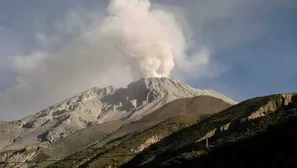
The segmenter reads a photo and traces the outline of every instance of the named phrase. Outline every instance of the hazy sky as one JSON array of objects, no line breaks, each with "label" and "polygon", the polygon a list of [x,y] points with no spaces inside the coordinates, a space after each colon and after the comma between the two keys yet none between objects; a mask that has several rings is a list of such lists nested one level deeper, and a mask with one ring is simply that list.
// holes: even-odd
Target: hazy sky
[{"label": "hazy sky", "polygon": [[[180,79],[197,88],[210,88],[229,96],[238,101],[256,96],[282,92],[297,92],[297,71],[294,65],[297,61],[297,0],[291,0],[161,0],[151,0],[151,7],[146,11],[147,0],[130,0],[137,3],[144,3],[141,7],[130,5],[129,14],[117,11],[127,8],[125,4],[121,4],[108,8],[109,1],[105,0],[25,0],[8,0],[0,2],[0,120],[6,120],[17,119],[27,115],[35,113],[50,105],[91,87],[97,86],[101,87],[111,84],[118,86],[124,86],[141,75],[170,70],[171,64],[162,64],[154,69],[141,67],[142,63],[152,62],[145,57],[156,54],[165,53],[163,58],[159,60],[159,56],[153,59],[152,65],[158,64],[160,60],[170,60],[172,55],[175,66],[171,72],[174,77]],[[129,43],[139,37],[143,48]],[[146,47],[154,43],[158,48],[151,53]],[[135,21],[134,17],[143,15],[146,20]],[[123,36],[119,33],[133,29],[128,36]],[[115,15],[122,19],[120,23],[116,20],[109,19]],[[140,69],[138,74],[131,73],[136,68]],[[118,50],[118,46],[124,45],[126,48]],[[169,47],[173,49],[172,53],[167,53]],[[120,2],[128,3],[128,0],[124,0]],[[102,35],[102,29],[107,30]],[[146,39],[150,40],[146,46]],[[142,53],[148,51],[147,55]]]}]

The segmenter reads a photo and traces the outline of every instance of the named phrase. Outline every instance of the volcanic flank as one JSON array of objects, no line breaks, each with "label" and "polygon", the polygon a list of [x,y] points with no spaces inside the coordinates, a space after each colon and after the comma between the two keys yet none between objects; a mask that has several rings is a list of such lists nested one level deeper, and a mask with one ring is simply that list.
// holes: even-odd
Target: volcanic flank
[{"label": "volcanic flank", "polygon": [[176,99],[192,97],[197,96],[206,95],[221,99],[230,104],[235,104],[236,102],[212,90],[206,90],[196,89],[191,87],[185,83],[168,78],[143,78],[135,82],[130,83],[126,88],[116,88],[112,86],[108,86],[104,88],[93,88],[55,105],[49,107],[34,115],[23,118],[23,119],[2,124],[0,125],[10,125],[9,128],[13,128],[4,133],[1,148],[10,149],[16,149],[24,147],[29,144],[40,141],[47,141],[52,142],[62,137],[66,137],[78,130],[92,125],[96,125],[110,121],[117,120],[121,120],[125,122],[130,122],[138,120],[156,110],[166,104]]}]

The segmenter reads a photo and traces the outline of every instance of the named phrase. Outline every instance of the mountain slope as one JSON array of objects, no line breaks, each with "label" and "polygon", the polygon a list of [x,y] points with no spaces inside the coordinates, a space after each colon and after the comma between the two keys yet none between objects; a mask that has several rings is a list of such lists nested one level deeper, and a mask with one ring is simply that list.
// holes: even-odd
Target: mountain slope
[{"label": "mountain slope", "polygon": [[202,118],[206,116],[202,115],[203,116],[195,115],[184,115],[182,116],[177,116],[166,120],[148,129],[141,131],[137,131],[135,132],[111,141],[110,141],[104,145],[97,146],[97,145],[78,152],[63,159],[49,166],[49,168],[60,167],[97,167],[107,167],[111,165],[114,166],[118,166],[126,162],[134,156],[135,156],[137,152],[148,146],[152,143],[159,140],[159,138],[165,137],[174,132],[187,126],[197,122]]},{"label": "mountain slope", "polygon": [[[197,150],[194,152],[185,151],[177,156],[175,156],[161,165],[161,167],[173,167],[177,168],[182,166],[189,167],[205,167],[220,168],[224,167],[228,168],[243,167],[288,167],[296,167],[297,163],[296,159],[297,155],[296,153],[297,147],[296,143],[297,139],[297,109],[293,109],[289,110],[285,109],[284,110],[268,116],[262,119],[257,119],[249,124],[248,128],[243,128],[239,131],[233,133],[227,137],[218,138],[218,139],[209,141],[214,147],[208,150],[204,149]],[[251,130],[257,130],[257,133],[252,133]],[[143,166],[147,168],[151,166]],[[195,146],[190,146],[195,149]]]},{"label": "mountain slope", "polygon": [[9,127],[0,139],[0,151],[13,150],[23,148],[30,144],[41,143],[54,142],[61,138],[66,137],[81,129],[88,127],[92,125],[97,125],[106,122],[116,120],[122,120],[128,123],[138,120],[166,104],[176,99],[203,95],[207,95],[221,99],[231,104],[237,103],[236,102],[212,90],[205,90],[195,89],[181,82],[166,78],[143,78],[136,82],[129,84],[127,88],[121,88],[117,89],[112,86],[100,89],[97,87],[77,95],[58,104],[52,106],[34,115],[29,116],[23,119],[6,123],[0,124],[0,127],[5,127],[9,124]]},{"label": "mountain slope", "polygon": [[159,109],[152,113],[146,116],[141,119],[124,126],[117,131],[113,136],[122,136],[126,134],[130,133],[136,130],[139,130],[147,128],[152,126],[160,122],[175,116],[187,115],[194,114],[192,115],[203,114],[213,114],[218,112],[231,106],[231,105],[219,99],[214,98],[209,96],[196,96],[198,97],[190,98],[178,99],[167,104],[163,106]]},{"label": "mountain slope", "polygon": [[[205,117],[218,112],[231,106],[231,105],[219,99],[208,96],[197,96],[199,97],[180,99],[176,100],[169,103],[152,113],[135,122],[123,126],[117,131],[106,139],[92,146],[92,147],[77,153],[75,155],[65,158],[52,166],[73,165],[73,158],[77,159],[75,164],[81,159],[80,163],[83,163],[87,152],[88,153],[87,158],[93,158],[89,162],[84,164],[93,167],[101,167],[117,161],[117,165],[126,161],[136,153],[131,152],[132,149],[137,148],[147,140],[152,137],[165,137],[174,132]],[[116,158],[115,157],[111,158],[113,161],[106,159],[104,163],[100,158],[112,155],[120,156]],[[128,154],[127,156],[123,154]]]},{"label": "mountain slope", "polygon": [[[117,120],[97,125],[87,127],[76,132],[66,137],[60,139],[51,143],[41,142],[30,145],[26,148],[21,150],[20,152],[16,151],[13,153],[4,153],[0,155],[0,159],[6,161],[18,161],[23,162],[25,157],[29,162],[42,162],[38,167],[52,163],[45,160],[58,160],[63,158],[78,151],[86,148],[90,146],[93,150],[100,148],[106,144],[113,141],[118,143],[121,141],[117,141],[140,131],[145,130],[167,119],[174,117],[182,118],[174,121],[177,123],[188,123],[194,121],[193,119],[198,118],[194,115],[210,115],[218,112],[231,106],[231,105],[223,101],[223,100],[208,96],[197,96],[199,97],[178,99],[167,104],[154,112],[151,113],[141,119],[131,123],[126,123],[123,121]],[[183,116],[188,116],[193,116],[189,118],[184,119]]]},{"label": "mountain slope", "polygon": [[297,146],[296,144],[297,138],[296,134],[297,130],[297,119],[296,115],[297,111],[295,110],[291,117],[291,119],[287,119],[287,121],[277,121],[282,123],[270,127],[264,132],[243,140],[240,140],[234,143],[228,143],[215,149],[210,151],[199,157],[191,159],[181,162],[183,164],[177,164],[174,161],[174,166],[171,165],[170,167],[176,167],[186,166],[190,167],[193,166],[216,167],[220,168],[224,167],[228,168],[237,167],[240,165],[240,167],[256,167],[260,168],[267,167],[297,167],[296,154]]},{"label": "mountain slope", "polygon": [[[196,115],[209,115],[218,112],[231,106],[231,105],[219,99],[208,96],[200,96],[192,98],[178,99],[169,103],[157,110],[137,121],[131,123],[127,123],[117,120],[101,124],[88,127],[80,130],[68,136],[51,143],[39,143],[28,146],[30,150],[27,151],[28,148],[23,149],[18,153],[18,161],[23,161],[22,158],[26,158],[31,162],[40,162],[39,167],[50,164],[71,154],[78,152],[77,155],[80,155],[78,151],[83,150],[82,153],[83,156],[84,151],[96,151],[94,155],[99,151],[98,149],[104,146],[108,143],[113,142],[119,143],[126,137],[132,136],[134,133],[138,133],[151,127],[167,119],[174,117],[181,118],[173,121],[183,123],[187,123],[194,120],[191,118],[197,118]],[[16,159],[14,154],[2,154],[6,156],[6,160]],[[186,118],[190,115],[193,117]],[[89,147],[87,150],[82,149]],[[50,162],[46,160],[54,160]],[[1,160],[1,153],[0,158]]]},{"label": "mountain slope", "polygon": [[[184,129],[178,132],[174,133],[148,148],[136,156],[126,164],[122,166],[123,168],[142,167],[179,167],[182,165],[197,165],[202,167],[212,165],[216,167],[229,161],[233,161],[236,162],[236,155],[232,155],[227,149],[235,150],[235,148],[228,146],[228,144],[240,143],[242,140],[253,139],[249,142],[254,142],[253,138],[266,133],[267,129],[286,127],[290,120],[295,120],[297,115],[297,98],[296,94],[281,94],[255,98],[240,103],[210,117],[190,127]],[[230,158],[226,162],[220,161],[217,166],[215,160],[219,160],[217,153],[230,154]],[[211,149],[205,149],[206,138],[208,139]],[[245,156],[245,152],[236,151],[243,157]],[[264,148],[260,151],[264,154],[268,154],[269,152],[263,150]],[[241,165],[246,163],[242,160],[237,162]],[[258,140],[254,141],[260,144],[263,143]],[[249,156],[248,158],[256,159],[256,157]],[[293,134],[296,132],[290,132],[286,135]],[[273,153],[279,156],[275,150]],[[278,139],[276,139],[272,144],[277,142]],[[226,148],[222,147],[223,145],[227,145]],[[283,161],[279,161],[279,163],[284,163]],[[290,130],[290,128],[286,128],[286,130]],[[216,148],[219,151],[216,153]],[[222,158],[228,157],[227,155]]]}]

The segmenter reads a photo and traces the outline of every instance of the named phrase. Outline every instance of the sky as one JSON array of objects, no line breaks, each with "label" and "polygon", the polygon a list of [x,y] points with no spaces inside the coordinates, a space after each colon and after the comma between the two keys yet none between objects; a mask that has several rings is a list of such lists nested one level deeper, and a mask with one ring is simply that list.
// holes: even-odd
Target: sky
[{"label": "sky", "polygon": [[294,65],[297,61],[297,2],[293,0],[183,0],[124,0],[120,1],[116,0],[50,0],[46,1],[34,0],[11,0],[0,2],[0,120],[14,120],[39,111],[48,106],[92,87],[103,87],[108,85],[123,86],[141,77],[160,76],[169,76],[182,80],[192,86],[198,88],[213,89],[230,97],[237,101],[241,101],[252,97],[276,93],[291,92],[296,92],[297,80],[297,71]]}]

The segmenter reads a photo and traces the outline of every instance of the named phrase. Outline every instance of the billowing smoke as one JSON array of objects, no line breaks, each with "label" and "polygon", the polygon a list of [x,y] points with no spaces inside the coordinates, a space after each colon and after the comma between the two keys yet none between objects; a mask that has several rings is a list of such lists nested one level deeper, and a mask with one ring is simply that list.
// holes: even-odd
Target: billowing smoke
[{"label": "billowing smoke", "polygon": [[108,9],[108,17],[106,17],[100,30],[101,36],[112,39],[115,43],[116,47],[123,52],[126,56],[133,58],[134,63],[131,66],[131,70],[135,76],[152,77],[168,77],[174,66],[174,57],[173,48],[176,47],[174,43],[177,41],[184,43],[182,33],[172,14],[161,10],[150,10],[151,5],[148,0],[111,0]]},{"label": "billowing smoke", "polygon": [[[152,8],[149,0],[111,0],[107,8],[107,14],[82,12],[70,12],[63,21],[55,23],[59,33],[55,34],[45,34],[41,32],[36,32],[40,44],[46,49],[33,51],[25,54],[11,57],[13,68],[18,84],[10,88],[4,93],[0,93],[0,104],[1,110],[5,112],[3,119],[13,119],[37,112],[50,105],[72,96],[80,92],[91,88],[95,86],[102,87],[109,85],[113,85],[117,87],[126,85],[129,83],[142,77],[166,77],[171,76],[185,80],[189,77],[199,77],[209,73],[207,68],[209,64],[209,53],[208,48],[196,46],[198,52],[190,55],[186,54],[188,49],[187,39],[185,36],[184,28],[170,10],[165,10],[161,7],[157,8]],[[63,35],[67,33],[76,37],[64,44],[59,44],[62,39]],[[53,50],[50,48],[56,46],[60,45]]]}]

